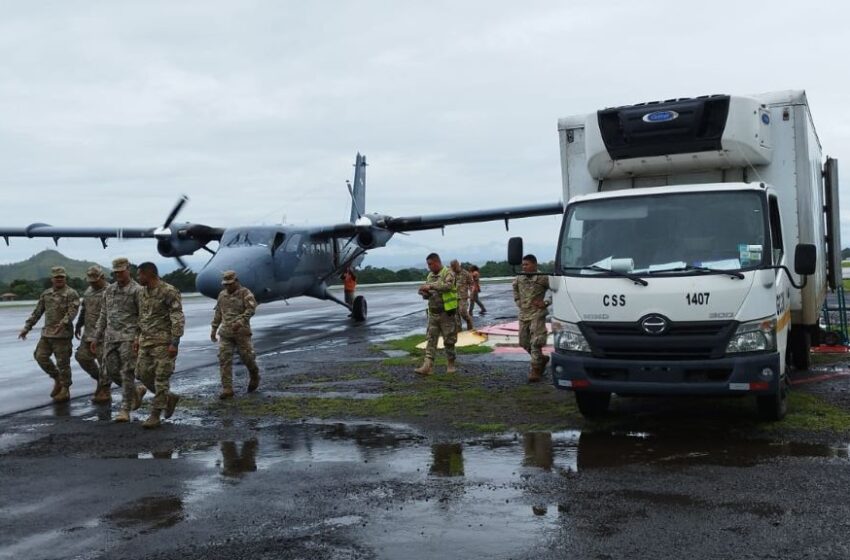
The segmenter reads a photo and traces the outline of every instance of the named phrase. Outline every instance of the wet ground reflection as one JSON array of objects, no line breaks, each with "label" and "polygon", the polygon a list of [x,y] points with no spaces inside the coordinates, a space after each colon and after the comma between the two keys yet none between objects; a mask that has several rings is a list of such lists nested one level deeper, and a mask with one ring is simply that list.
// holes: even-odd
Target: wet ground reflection
[{"label": "wet ground reflection", "polygon": [[150,496],[124,505],[114,510],[105,516],[105,520],[120,528],[138,528],[142,534],[173,526],[183,520],[184,516],[183,500],[179,497],[171,495],[164,496]]}]

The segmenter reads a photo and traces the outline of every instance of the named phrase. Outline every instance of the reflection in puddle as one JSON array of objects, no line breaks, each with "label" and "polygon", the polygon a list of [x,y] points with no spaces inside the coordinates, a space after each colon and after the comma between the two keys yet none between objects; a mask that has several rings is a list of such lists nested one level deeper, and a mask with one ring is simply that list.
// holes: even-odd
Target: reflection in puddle
[{"label": "reflection in puddle", "polygon": [[251,439],[243,443],[240,451],[235,441],[225,441],[221,442],[220,446],[222,457],[222,475],[230,477],[239,477],[245,473],[257,471],[256,457],[257,453],[258,443],[257,439]]},{"label": "reflection in puddle", "polygon": [[554,454],[552,436],[551,432],[528,432],[523,435],[523,442],[524,454],[523,465],[530,467],[537,467],[547,471],[551,470],[554,463]]},{"label": "reflection in puddle", "polygon": [[463,449],[461,443],[440,443],[431,446],[432,454],[432,462],[428,473],[436,476],[453,477],[460,477],[464,475]]},{"label": "reflection in puddle", "polygon": [[173,526],[184,519],[183,500],[176,496],[165,495],[167,496],[151,496],[126,504],[106,515],[105,519],[120,528],[141,528],[141,533],[146,533]]}]

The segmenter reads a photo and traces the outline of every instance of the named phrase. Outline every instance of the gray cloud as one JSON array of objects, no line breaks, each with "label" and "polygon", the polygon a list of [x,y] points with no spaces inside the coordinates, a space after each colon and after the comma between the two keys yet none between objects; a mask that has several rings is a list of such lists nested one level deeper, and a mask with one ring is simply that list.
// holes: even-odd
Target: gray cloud
[{"label": "gray cloud", "polygon": [[[1,223],[17,226],[40,220],[58,225],[158,225],[181,192],[193,198],[181,218],[218,226],[260,222],[321,223],[345,219],[348,203],[344,185],[357,149],[369,155],[368,208],[399,215],[548,201],[561,198],[556,120],[561,116],[646,100],[724,92],[739,94],[806,87],[825,151],[842,159],[850,149],[850,114],[846,106],[846,77],[833,69],[847,59],[846,22],[850,8],[836,2],[769,2],[535,2],[325,3],[265,2],[73,2],[5,3],[0,24],[0,151]],[[459,254],[471,246],[499,257],[507,235],[500,224],[448,228],[444,237],[438,232],[416,234],[386,249],[379,261],[417,262],[426,247]],[[71,256],[107,261],[120,252],[137,259],[158,258],[152,243],[126,241],[102,252],[97,241],[61,241],[60,248]],[[554,251],[557,219],[518,221],[514,228],[543,253]],[[53,242],[21,240],[0,249],[0,262],[19,261]],[[841,206],[850,219],[850,199]]]}]

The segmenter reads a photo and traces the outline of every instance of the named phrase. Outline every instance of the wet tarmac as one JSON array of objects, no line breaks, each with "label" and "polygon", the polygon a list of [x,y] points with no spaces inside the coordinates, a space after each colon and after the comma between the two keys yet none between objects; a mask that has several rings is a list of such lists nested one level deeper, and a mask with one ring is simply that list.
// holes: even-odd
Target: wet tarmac
[{"label": "wet tarmac", "polygon": [[[656,417],[651,430],[582,422],[567,430],[508,430],[494,434],[432,430],[426,424],[370,419],[307,419],[292,422],[273,415],[251,416],[197,406],[181,407],[171,423],[155,432],[110,422],[111,411],[80,398],[64,406],[47,406],[0,417],[0,559],[179,559],[526,558],[850,558],[850,455],[845,434],[819,438],[755,437],[740,428],[749,411],[736,416],[712,415],[711,405],[634,401],[635,412]],[[377,341],[422,330],[421,300],[401,289],[389,289],[383,298],[370,295],[371,324],[353,328],[334,306],[306,301],[287,308],[267,307],[257,322],[264,385],[259,394],[238,396],[239,400],[263,402],[280,395],[359,399],[375,398],[369,379],[324,379],[324,374],[354,362],[367,370],[381,361],[370,348]],[[174,387],[192,401],[214,401],[217,385],[203,301],[189,303],[192,326]],[[468,376],[494,364],[522,379],[525,365],[499,356],[464,356]],[[511,305],[507,285],[488,290],[493,322]],[[237,384],[245,374],[237,368]],[[556,391],[549,385],[534,390]]]}]

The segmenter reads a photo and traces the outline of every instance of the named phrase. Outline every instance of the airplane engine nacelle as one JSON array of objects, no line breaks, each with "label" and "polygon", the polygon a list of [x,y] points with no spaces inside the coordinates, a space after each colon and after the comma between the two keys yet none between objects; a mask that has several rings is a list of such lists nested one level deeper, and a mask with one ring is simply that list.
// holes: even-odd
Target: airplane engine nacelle
[{"label": "airplane engine nacelle", "polygon": [[370,249],[376,247],[376,237],[374,233],[370,230],[364,230],[357,234],[356,241],[361,248],[366,249]]},{"label": "airplane engine nacelle", "polygon": [[157,251],[164,257],[178,257],[192,254],[203,247],[203,243],[192,239],[180,239],[173,235],[170,239],[160,239],[157,243]]}]

